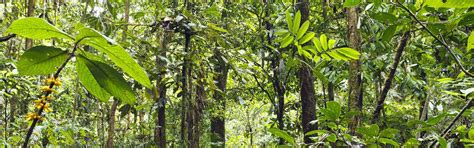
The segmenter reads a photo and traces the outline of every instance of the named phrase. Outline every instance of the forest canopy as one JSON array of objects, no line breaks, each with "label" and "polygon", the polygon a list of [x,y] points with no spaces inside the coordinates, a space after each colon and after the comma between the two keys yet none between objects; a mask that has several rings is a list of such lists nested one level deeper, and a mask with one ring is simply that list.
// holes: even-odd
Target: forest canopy
[{"label": "forest canopy", "polygon": [[88,146],[99,147],[348,147],[474,147],[474,99],[474,0],[338,0],[230,1],[226,0],[205,2],[188,1],[90,0],[2,0],[0,7],[0,147],[37,147],[55,146],[78,147]]}]

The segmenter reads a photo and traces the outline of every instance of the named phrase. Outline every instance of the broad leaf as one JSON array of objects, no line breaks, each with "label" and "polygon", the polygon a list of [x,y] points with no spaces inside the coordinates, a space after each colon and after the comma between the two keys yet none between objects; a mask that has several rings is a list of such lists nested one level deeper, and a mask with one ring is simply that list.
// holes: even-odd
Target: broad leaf
[{"label": "broad leaf", "polygon": [[389,42],[392,38],[393,37],[395,32],[397,28],[397,25],[392,25],[388,27],[383,33],[382,37],[382,41]]},{"label": "broad leaf", "polygon": [[27,38],[36,39],[40,39],[59,38],[70,39],[74,39],[74,38],[64,32],[53,26],[43,19],[31,17],[26,17],[28,18],[23,18],[15,21],[11,24],[7,30],[7,32],[16,34]]},{"label": "broad leaf", "polygon": [[[99,100],[103,102],[107,102],[110,98],[111,96],[98,82],[94,77],[92,73],[86,64],[88,60],[83,59],[84,57],[83,55],[79,55],[76,64],[76,69],[78,76],[79,80],[84,87],[93,95]],[[90,55],[86,57],[88,57],[95,60],[99,60],[101,58],[94,58],[96,57]]]},{"label": "broad leaf", "polygon": [[288,27],[288,31],[289,29],[291,32],[293,24],[292,18],[290,12],[290,10],[287,10],[286,13],[286,19]]},{"label": "broad leaf", "polygon": [[[106,38],[102,38],[97,36],[90,38],[86,38],[81,41],[81,43],[91,46],[100,51],[106,53],[111,60],[126,73],[138,82],[148,88],[151,88],[151,83],[147,75],[141,66],[119,45],[112,45],[110,41]],[[84,33],[91,33],[88,31]],[[77,36],[81,36],[83,35],[79,35]]]},{"label": "broad leaf", "polygon": [[389,144],[394,146],[397,147],[400,145],[395,141],[391,139],[385,138],[379,138],[378,141],[383,144]]},{"label": "broad leaf", "polygon": [[345,2],[343,4],[344,7],[352,7],[357,6],[360,2],[361,4],[361,0],[345,0]]},{"label": "broad leaf", "polygon": [[273,128],[272,128],[268,130],[270,131],[269,132],[275,135],[276,136],[277,136],[284,139],[285,140],[289,143],[293,145],[295,144],[295,141],[293,137],[292,137],[287,133],[286,132],[279,129]]},{"label": "broad leaf", "polygon": [[447,8],[465,8],[474,7],[474,1],[470,0],[419,0],[420,2],[417,1],[417,3],[423,3],[430,7],[438,8],[442,7]]},{"label": "broad leaf", "polygon": [[55,72],[62,63],[64,63],[68,56],[67,50],[66,52],[58,48],[51,47],[47,46],[36,46],[26,51],[20,58],[20,59],[16,65],[20,75],[40,75],[51,74]]},{"label": "broad leaf", "polygon": [[[89,88],[85,85],[87,90],[103,93],[103,90],[107,91],[110,94],[116,97],[123,102],[129,104],[133,104],[136,100],[136,98],[131,87],[129,85],[125,80],[121,74],[120,74],[114,69],[105,63],[85,57],[81,55],[77,58],[80,63],[78,66],[86,66],[87,70],[86,73],[91,73],[96,83],[94,83],[94,87],[89,87]],[[103,98],[106,97],[106,94],[102,94],[101,99],[105,99]],[[99,90],[95,84],[99,85],[101,89]],[[84,81],[86,82],[81,81],[84,84],[90,81]],[[79,69],[83,69],[84,67],[79,67]],[[87,79],[91,81],[93,79]]]},{"label": "broad leaf", "polygon": [[468,39],[467,48],[466,49],[468,53],[474,48],[474,30],[472,33],[471,31],[469,38]]},{"label": "broad leaf", "polygon": [[292,44],[294,37],[292,36],[287,37],[285,40],[283,40],[281,45],[280,48],[284,48],[288,46],[288,44],[289,46],[291,42]]},{"label": "broad leaf", "polygon": [[327,36],[324,34],[323,33],[320,37],[320,42],[323,50],[328,50],[328,43]]}]

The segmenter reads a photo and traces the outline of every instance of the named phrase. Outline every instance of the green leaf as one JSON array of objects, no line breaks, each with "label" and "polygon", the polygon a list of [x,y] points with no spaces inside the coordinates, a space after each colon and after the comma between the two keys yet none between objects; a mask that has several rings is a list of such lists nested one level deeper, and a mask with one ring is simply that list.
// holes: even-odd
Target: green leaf
[{"label": "green leaf", "polygon": [[[442,7],[447,8],[465,8],[474,7],[474,1],[470,0],[424,0],[424,1],[426,5],[430,7],[438,8]],[[422,1],[423,1],[423,0],[419,0]]]},{"label": "green leaf", "polygon": [[378,141],[383,144],[388,144],[392,145],[396,147],[399,147],[399,144],[393,140],[392,139],[384,138],[379,138]]},{"label": "green leaf", "polygon": [[374,137],[378,136],[379,132],[379,128],[378,125],[374,124],[368,126],[357,128],[356,130],[357,132],[364,135],[365,136]]},{"label": "green leaf", "polygon": [[344,4],[342,5],[345,7],[352,7],[356,6],[361,3],[361,0],[345,0]]},{"label": "green leaf", "polygon": [[285,140],[289,143],[293,145],[295,145],[295,141],[293,137],[292,137],[287,133],[286,132],[279,129],[274,128],[271,128],[270,130],[269,128],[269,132],[275,135],[276,136],[277,136],[284,139]]},{"label": "green leaf", "polygon": [[329,109],[334,116],[334,120],[338,119],[341,113],[341,106],[339,105],[340,104],[334,101],[330,101],[326,103],[327,107],[327,109]]},{"label": "green leaf", "polygon": [[344,55],[348,57],[348,58],[355,59],[359,59],[360,53],[357,51],[351,48],[347,47],[341,47],[343,48],[339,48],[335,49],[335,50]]},{"label": "green leaf", "polygon": [[392,25],[388,27],[383,33],[382,37],[382,41],[389,42],[392,38],[393,37],[395,32],[397,28],[397,25]]},{"label": "green leaf", "polygon": [[284,29],[280,29],[278,30],[274,33],[278,36],[281,36],[286,34],[287,32],[288,34],[288,30]]},{"label": "green leaf", "polygon": [[328,42],[328,48],[331,49],[335,47],[336,41],[337,40],[330,39]]},{"label": "green leaf", "polygon": [[307,136],[310,135],[314,135],[315,134],[319,135],[329,132],[325,130],[314,130],[310,131],[304,134]]},{"label": "green leaf", "polygon": [[314,45],[315,45],[316,48],[319,53],[321,53],[323,51],[321,43],[318,38],[313,38],[313,40],[312,40]]},{"label": "green leaf", "polygon": [[13,33],[27,38],[35,39],[39,39],[59,38],[70,39],[74,39],[73,37],[53,26],[43,19],[31,17],[26,17],[28,18],[24,18],[14,21],[5,32]]},{"label": "green leaf", "polygon": [[298,11],[295,16],[293,23],[293,26],[292,31],[295,35],[297,33],[299,29],[301,24],[300,23],[301,19],[301,15],[300,11]]},{"label": "green leaf", "polygon": [[314,32],[310,32],[306,34],[299,40],[299,44],[301,45],[311,40],[315,35],[315,33]]},{"label": "green leaf", "polygon": [[440,147],[441,148],[447,148],[448,143],[447,142],[445,138],[441,137],[440,136],[438,140]]},{"label": "green leaf", "polygon": [[328,50],[328,42],[327,38],[325,34],[322,34],[320,37],[320,42],[323,50]]},{"label": "green leaf", "polygon": [[330,142],[336,142],[337,138],[335,134],[333,133],[331,133],[326,139]]},{"label": "green leaf", "polygon": [[474,47],[474,30],[472,33],[471,31],[469,38],[468,39],[467,48],[466,49],[468,54]]},{"label": "green leaf", "polygon": [[291,42],[292,44],[294,37],[293,36],[289,36],[287,39],[283,40],[281,45],[280,48],[284,48],[288,46],[288,44],[289,46]]},{"label": "green leaf", "polygon": [[[82,71],[77,73],[82,76],[81,82],[86,88],[89,91],[98,97],[102,101],[107,101],[108,94],[110,94],[116,97],[121,101],[128,104],[133,104],[136,100],[135,96],[132,89],[122,76],[114,69],[105,63],[93,59],[97,59],[97,57],[88,58],[91,56],[85,57],[84,55],[80,55],[76,57],[78,63],[76,66],[78,67],[78,71]],[[92,75],[93,79],[89,76]],[[107,93],[104,93],[105,90]],[[91,84],[84,84],[89,83]]]},{"label": "green leaf", "polygon": [[99,51],[106,53],[109,58],[119,67],[126,73],[138,82],[148,88],[151,88],[151,83],[147,75],[143,69],[120,45],[111,45],[109,41],[108,40],[104,38],[95,37],[93,38],[87,38],[83,39],[81,43],[91,46]]},{"label": "green leaf", "polygon": [[84,27],[79,29],[79,33],[76,37],[75,41],[77,42],[84,39],[89,38],[93,38],[99,40],[105,40],[109,44],[115,45],[117,43],[114,40],[107,37],[103,35],[97,31],[93,29],[86,27]]},{"label": "green leaf", "polygon": [[469,139],[474,140],[474,128],[471,128],[468,133],[468,135]]},{"label": "green leaf", "polygon": [[290,12],[290,10],[287,10],[286,13],[286,19],[288,27],[288,31],[289,29],[291,32],[293,24],[292,18]]},{"label": "green leaf", "polygon": [[302,36],[303,38],[303,36],[306,32],[310,24],[310,23],[309,21],[305,21],[302,25],[300,29],[298,31],[297,35],[297,39],[300,39]]},{"label": "green leaf", "polygon": [[[100,85],[94,77],[92,73],[87,66],[85,61],[81,59],[85,56],[79,55],[76,64],[76,69],[78,76],[79,80],[84,87],[93,95],[99,100],[103,102],[107,102],[110,99],[111,95],[102,87]],[[93,59],[97,61],[101,58],[97,58],[88,54],[87,54],[89,58]]]},{"label": "green leaf", "polygon": [[211,23],[207,23],[208,26],[212,29],[220,32],[227,33],[228,31],[226,29],[218,27],[216,24]]},{"label": "green leaf", "polygon": [[431,118],[429,118],[426,122],[427,124],[432,126],[437,124],[448,115],[446,114],[441,114],[435,117]]},{"label": "green leaf", "polygon": [[389,138],[394,138],[395,136],[399,131],[399,130],[391,128],[386,128],[388,129],[385,129],[380,132],[380,136],[382,137]]},{"label": "green leaf", "polygon": [[37,46],[31,48],[24,53],[20,58],[20,60],[16,64],[19,74],[24,75],[40,75],[51,74],[55,72],[62,63],[64,63],[68,56],[67,50],[66,52],[58,48],[46,46]]}]

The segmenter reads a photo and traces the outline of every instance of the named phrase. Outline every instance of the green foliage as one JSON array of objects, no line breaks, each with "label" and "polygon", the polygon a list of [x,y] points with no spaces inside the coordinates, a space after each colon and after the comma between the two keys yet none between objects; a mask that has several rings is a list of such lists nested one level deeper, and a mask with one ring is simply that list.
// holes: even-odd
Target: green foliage
[{"label": "green foliage", "polygon": [[419,4],[423,3],[427,5],[426,6],[438,8],[442,7],[445,8],[465,8],[474,7],[474,1],[466,0],[420,0],[415,2],[418,4]]},{"label": "green foliage", "polygon": [[27,17],[29,18],[23,18],[15,21],[11,24],[7,30],[7,32],[16,34],[27,38],[36,39],[45,39],[56,38],[73,39],[73,37],[53,26],[44,20],[39,18]]},{"label": "green foliage", "polygon": [[58,48],[47,46],[36,46],[26,51],[21,57],[19,61],[16,64],[18,70],[21,75],[40,75],[53,74],[60,65],[67,59],[68,55],[67,51],[62,50]]},{"label": "green foliage", "polygon": [[292,137],[286,132],[279,129],[274,128],[270,128],[269,130],[268,128],[268,131],[276,136],[277,136],[284,139],[285,140],[289,143],[293,145],[295,145],[295,141],[293,137]]},{"label": "green foliage", "polygon": [[[105,98],[108,94],[103,92],[105,91],[123,101],[124,103],[133,104],[136,100],[135,96],[131,88],[128,84],[118,72],[107,64],[93,59],[97,59],[99,57],[91,57],[91,55],[85,56],[81,55],[77,57],[78,60],[77,69],[81,69],[81,75],[85,76],[85,78],[81,79],[82,84],[89,83],[88,85],[85,85],[88,90],[95,90],[92,92],[96,92],[97,96],[101,96],[100,100],[103,101],[109,100]],[[93,79],[90,78],[90,74],[92,74]],[[94,79],[97,83],[97,84],[93,81]]]}]

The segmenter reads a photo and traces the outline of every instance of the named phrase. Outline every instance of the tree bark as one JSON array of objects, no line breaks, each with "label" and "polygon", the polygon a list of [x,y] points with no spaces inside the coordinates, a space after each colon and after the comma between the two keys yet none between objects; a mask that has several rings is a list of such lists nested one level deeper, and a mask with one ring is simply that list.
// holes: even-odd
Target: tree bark
[{"label": "tree bark", "polygon": [[160,48],[158,52],[155,56],[156,61],[155,62],[159,70],[159,74],[158,74],[156,83],[157,89],[157,94],[155,93],[156,100],[158,104],[158,110],[154,136],[154,140],[156,145],[163,148],[166,147],[166,116],[165,112],[167,99],[166,96],[167,90],[165,81],[163,81],[166,74],[167,73],[166,68],[166,60],[162,60],[162,58],[167,58],[168,44],[172,37],[172,32],[169,24],[163,24],[163,33],[160,38]]},{"label": "tree bark", "polygon": [[[311,67],[305,63],[311,63],[307,61],[309,60],[304,59],[299,68],[298,72],[300,89],[300,94],[302,106],[302,124],[303,132],[306,133],[313,130],[317,130],[317,123],[311,124],[311,121],[316,120],[316,113],[315,115],[316,107],[316,103],[314,83],[314,79],[312,75]],[[301,24],[308,20],[309,14],[309,0],[298,0],[296,6],[297,10],[301,12]],[[304,143],[309,144],[313,142],[309,137],[311,136],[304,135]]]},{"label": "tree bark", "polygon": [[382,92],[378,100],[377,105],[373,114],[372,123],[374,123],[378,121],[380,112],[383,108],[385,99],[386,99],[387,94],[391,86],[392,81],[395,75],[396,70],[400,61],[403,51],[405,48],[407,44],[410,37],[410,31],[406,31],[402,36],[399,44],[397,50],[397,52],[394,58],[394,62],[390,70],[390,72],[388,77],[385,82]]},{"label": "tree bark", "polygon": [[[351,60],[349,66],[349,101],[348,99],[349,105],[349,110],[358,113],[354,117],[353,116],[349,125],[350,134],[353,135],[355,134],[355,130],[359,125],[362,112],[362,100],[363,102],[362,93],[362,89],[361,84],[362,86],[361,67],[360,60]],[[358,16],[357,7],[351,7],[353,8],[348,8],[346,12],[347,14],[348,29],[347,38],[349,41],[351,47],[360,52],[361,52],[360,47],[360,36],[357,29],[358,20]]]},{"label": "tree bark", "polygon": [[112,148],[114,147],[114,143],[115,125],[115,115],[117,107],[119,103],[118,100],[114,100],[114,101],[110,110],[109,115],[108,126],[109,124],[108,133],[107,144],[107,148]]},{"label": "tree bark", "polygon": [[[32,17],[34,16],[35,6],[35,0],[28,0],[27,15],[28,17]],[[27,38],[25,41],[25,50],[26,50],[30,49],[33,45],[33,41],[32,40]]]},{"label": "tree bark", "polygon": [[215,82],[217,82],[217,89],[219,90],[214,90],[214,94],[213,97],[216,103],[216,108],[217,113],[211,115],[211,141],[214,143],[221,143],[217,145],[213,145],[213,147],[225,147],[225,119],[224,115],[225,109],[225,101],[226,87],[228,71],[227,65],[223,59],[222,59],[220,51],[216,49],[213,57],[217,59],[217,63],[215,65],[215,72],[216,76],[214,78]]}]

